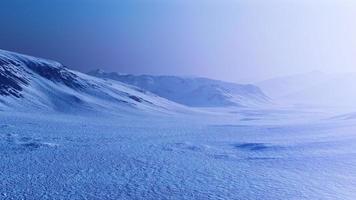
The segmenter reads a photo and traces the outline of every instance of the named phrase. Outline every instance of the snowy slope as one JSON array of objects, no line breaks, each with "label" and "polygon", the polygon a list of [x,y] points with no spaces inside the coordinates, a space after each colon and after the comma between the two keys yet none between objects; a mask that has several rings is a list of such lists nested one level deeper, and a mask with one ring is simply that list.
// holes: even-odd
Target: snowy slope
[{"label": "snowy slope", "polygon": [[232,106],[248,106],[263,105],[269,101],[267,96],[257,87],[253,85],[245,85],[226,82],[204,78],[189,78],[174,76],[131,75],[126,75],[113,72],[114,73],[107,73],[101,70],[97,70],[87,73],[89,74],[98,77],[120,81],[146,90],[175,102],[188,106],[199,107],[209,107]]},{"label": "snowy slope", "polygon": [[0,50],[0,109],[5,110],[48,110],[64,112],[93,111],[107,111],[121,113],[116,111],[149,110],[162,111],[184,109],[183,106],[177,104],[149,93],[145,93],[134,87],[115,81],[103,80],[70,70],[59,63],[52,61]]}]

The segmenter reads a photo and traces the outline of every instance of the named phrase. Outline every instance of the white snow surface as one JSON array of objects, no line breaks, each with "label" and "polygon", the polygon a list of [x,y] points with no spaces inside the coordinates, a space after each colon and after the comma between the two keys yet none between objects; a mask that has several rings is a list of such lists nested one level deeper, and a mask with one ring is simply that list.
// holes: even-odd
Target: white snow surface
[{"label": "white snow surface", "polygon": [[183,199],[305,199],[351,200],[356,198],[354,190],[356,185],[356,120],[331,120],[319,112],[304,112],[286,109],[276,110],[236,110],[228,112],[214,110],[215,114],[201,114],[191,115],[179,114],[168,117],[134,116],[119,117],[115,116],[81,116],[70,114],[49,114],[43,115],[24,113],[13,113],[0,111],[0,198],[5,199]]}]

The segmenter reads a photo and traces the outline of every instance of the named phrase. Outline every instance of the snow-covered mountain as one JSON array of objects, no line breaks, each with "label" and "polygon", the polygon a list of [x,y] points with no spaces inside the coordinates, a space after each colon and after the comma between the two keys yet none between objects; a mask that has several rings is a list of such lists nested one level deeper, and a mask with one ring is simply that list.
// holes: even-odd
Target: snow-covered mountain
[{"label": "snow-covered mountain", "polygon": [[105,80],[87,75],[82,73],[70,70],[58,62],[33,57],[11,52],[0,50],[0,110],[48,110],[64,112],[93,111],[111,111],[117,113],[117,111],[148,110],[164,111],[169,110],[180,109],[184,107],[150,93],[144,92],[138,88],[115,81]]},{"label": "snow-covered mountain", "polygon": [[278,99],[285,96],[295,93],[307,88],[311,87],[316,84],[318,84],[327,80],[328,79],[328,75],[322,72],[318,71],[310,71],[312,72],[305,73],[286,76],[282,76],[269,79],[255,83],[258,87],[259,87],[270,97],[274,99]]},{"label": "snow-covered mountain", "polygon": [[187,106],[198,107],[209,107],[232,106],[249,106],[262,105],[269,103],[269,99],[257,86],[246,84],[247,85],[226,82],[204,78],[190,78],[174,76],[163,76],[141,75],[136,75],[120,74],[115,72],[107,73],[102,70],[97,70],[87,73],[90,75],[111,80],[115,80],[138,87],[170,100]]},{"label": "snow-covered mountain", "polygon": [[348,107],[356,107],[356,86],[356,74],[352,73],[328,74],[314,71],[309,73],[280,77],[256,83],[260,87],[273,99],[285,102],[318,106]]}]

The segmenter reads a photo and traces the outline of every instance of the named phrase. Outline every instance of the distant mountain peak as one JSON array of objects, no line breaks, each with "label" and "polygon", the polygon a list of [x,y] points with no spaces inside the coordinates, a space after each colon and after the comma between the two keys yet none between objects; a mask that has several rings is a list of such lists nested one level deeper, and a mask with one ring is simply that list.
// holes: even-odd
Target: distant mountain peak
[{"label": "distant mountain peak", "polygon": [[102,69],[99,68],[94,70],[90,72],[88,73],[91,73],[102,74],[107,73]]},{"label": "distant mountain peak", "polygon": [[125,73],[111,72],[107,72],[104,70],[100,68],[87,72],[88,75],[96,76],[101,75],[110,74],[112,76],[118,75],[119,76],[126,75],[130,75]]}]

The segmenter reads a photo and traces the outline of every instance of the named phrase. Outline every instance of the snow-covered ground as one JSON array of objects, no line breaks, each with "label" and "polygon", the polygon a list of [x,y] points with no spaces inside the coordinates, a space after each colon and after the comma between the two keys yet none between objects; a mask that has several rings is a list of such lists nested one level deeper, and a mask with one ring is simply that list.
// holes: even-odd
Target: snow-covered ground
[{"label": "snow-covered ground", "polygon": [[0,199],[272,199],[355,199],[356,173],[356,121],[351,120],[331,119],[326,113],[314,111],[303,112],[290,109],[257,110],[225,109],[214,109],[192,115],[143,116],[137,117],[78,116],[63,114],[36,115],[32,114],[0,112]]}]

